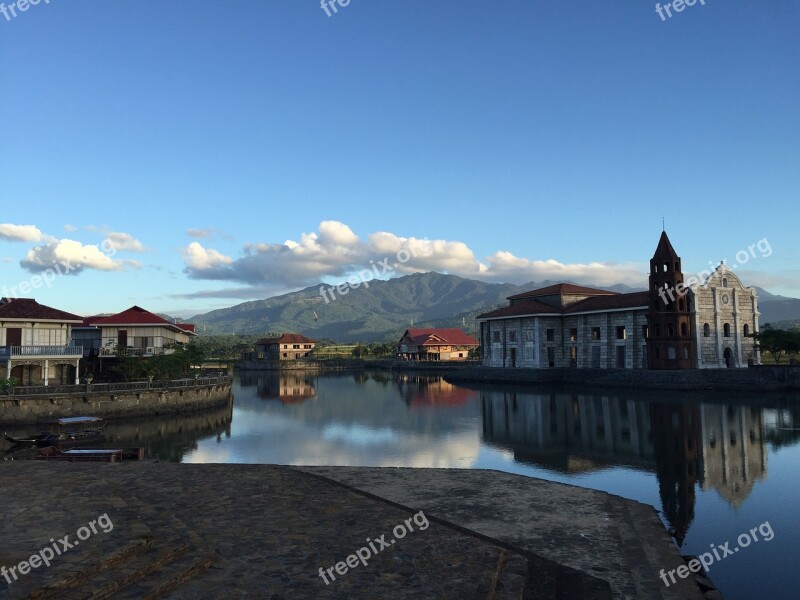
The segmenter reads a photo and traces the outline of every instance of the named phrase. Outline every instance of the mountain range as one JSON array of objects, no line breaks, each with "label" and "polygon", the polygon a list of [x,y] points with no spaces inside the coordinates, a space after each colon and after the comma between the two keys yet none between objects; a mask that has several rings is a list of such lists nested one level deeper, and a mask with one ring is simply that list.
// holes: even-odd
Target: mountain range
[{"label": "mountain range", "polygon": [[[476,316],[493,308],[507,305],[507,296],[561,282],[548,281],[530,282],[522,285],[490,283],[433,272],[414,274],[387,280],[373,280],[356,288],[348,288],[346,294],[328,293],[326,299],[319,293],[322,284],[262,300],[252,301],[198,315],[188,320],[198,325],[198,332],[209,334],[260,334],[286,332],[299,332],[316,339],[330,339],[345,343],[397,340],[408,327],[459,327],[474,333]],[[800,320],[800,299],[777,296],[758,288],[762,323]],[[620,284],[605,289],[622,293],[640,290]]]}]

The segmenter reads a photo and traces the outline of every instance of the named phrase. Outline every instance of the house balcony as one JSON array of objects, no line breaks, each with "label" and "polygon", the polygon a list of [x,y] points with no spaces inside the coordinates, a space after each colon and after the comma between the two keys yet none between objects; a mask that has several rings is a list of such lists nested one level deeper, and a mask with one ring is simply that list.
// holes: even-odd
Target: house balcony
[{"label": "house balcony", "polygon": [[165,354],[168,355],[174,353],[175,347],[146,346],[144,347],[126,347],[121,349],[117,347],[104,347],[99,349],[99,356],[104,357],[116,357],[121,355],[131,357],[148,357]]},{"label": "house balcony", "polygon": [[0,347],[0,360],[11,361],[33,357],[43,359],[50,358],[79,359],[83,357],[83,348],[80,346],[8,346],[6,347]]}]

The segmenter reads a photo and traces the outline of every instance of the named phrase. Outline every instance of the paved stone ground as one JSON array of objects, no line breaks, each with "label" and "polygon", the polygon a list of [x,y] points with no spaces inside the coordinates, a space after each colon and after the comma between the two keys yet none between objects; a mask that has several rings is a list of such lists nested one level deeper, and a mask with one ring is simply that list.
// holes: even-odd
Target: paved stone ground
[{"label": "paved stone ground", "polygon": [[[642,582],[656,563],[644,555],[650,542],[661,549],[653,556],[669,569],[678,564],[677,551],[669,556],[667,536],[651,509],[651,520],[623,537],[624,521],[606,526],[601,518],[622,519],[621,506],[628,502],[606,495],[600,504],[595,492],[493,472],[380,469],[309,469],[313,474],[273,465],[189,465],[165,463],[79,464],[16,461],[0,463],[0,502],[4,508],[0,529],[0,566],[11,567],[66,535],[74,545],[79,528],[105,514],[114,528],[91,535],[52,560],[9,584],[0,576],[0,599],[37,598],[81,599],[92,598],[264,598],[275,600],[303,598],[582,599],[635,598],[701,598],[693,595],[651,595]],[[318,574],[372,543],[383,535],[395,543],[358,565],[326,585]],[[389,502],[327,479],[322,474],[374,490],[383,487]],[[395,532],[401,523],[415,528],[401,539]],[[401,500],[405,486],[409,487],[409,503]],[[634,507],[629,518],[641,518]],[[538,512],[542,510],[554,511],[546,518]]]},{"label": "paved stone ground", "polygon": [[606,493],[497,471],[447,469],[300,467],[304,471],[334,480],[388,500],[416,507],[432,515],[525,551],[541,555],[561,564],[609,581],[614,599],[703,599],[699,588],[687,579],[667,589],[657,575],[661,568],[668,570],[685,564],[665,530],[653,507]]}]

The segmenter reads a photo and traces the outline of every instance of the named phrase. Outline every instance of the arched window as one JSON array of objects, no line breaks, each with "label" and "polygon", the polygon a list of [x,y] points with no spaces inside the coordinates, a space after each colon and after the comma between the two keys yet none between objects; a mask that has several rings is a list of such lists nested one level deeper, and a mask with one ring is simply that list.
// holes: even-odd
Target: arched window
[{"label": "arched window", "polygon": [[688,360],[689,358],[689,348],[686,346],[684,346],[683,351],[683,358]]},{"label": "arched window", "polygon": [[676,357],[676,352],[674,347],[669,345],[668,350],[668,359],[673,361]]},{"label": "arched window", "polygon": [[725,323],[723,327],[723,336],[726,337],[730,337],[731,330],[730,325],[731,324]]},{"label": "arched window", "polygon": [[707,323],[706,322],[703,326],[703,331],[704,337],[710,337],[710,325]]},{"label": "arched window", "polygon": [[750,334],[750,329],[748,324],[745,324],[743,327],[743,335],[745,336],[749,336]]},{"label": "arched window", "polygon": [[654,356],[657,360],[659,357],[659,350],[657,346],[655,349],[654,347]]},{"label": "arched window", "polygon": [[688,335],[688,328],[686,323],[682,323],[681,326],[681,335],[684,336]]},{"label": "arched window", "polygon": [[723,288],[727,288],[728,286],[728,282],[727,278],[723,278],[722,281],[722,286]]},{"label": "arched window", "polygon": [[656,337],[660,337],[660,327],[657,323],[655,326],[655,335]]},{"label": "arched window", "polygon": [[672,324],[671,323],[667,325],[667,335],[669,336],[673,336],[674,334],[674,328]]}]

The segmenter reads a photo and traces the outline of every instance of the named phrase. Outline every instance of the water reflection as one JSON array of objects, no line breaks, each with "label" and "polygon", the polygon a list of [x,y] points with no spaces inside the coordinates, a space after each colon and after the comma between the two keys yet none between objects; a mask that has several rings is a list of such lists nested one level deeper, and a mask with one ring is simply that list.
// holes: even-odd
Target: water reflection
[{"label": "water reflection", "polygon": [[[694,518],[697,486],[704,490],[714,489],[734,508],[741,506],[752,490],[755,482],[767,476],[767,439],[777,438],[784,443],[797,442],[786,434],[796,421],[797,409],[770,409],[730,404],[688,404],[662,403],[608,395],[537,394],[508,391],[485,390],[480,392],[484,443],[512,450],[515,460],[565,474],[578,474],[615,466],[626,466],[654,472],[657,478],[663,512],[681,545]],[[764,413],[771,417],[765,425]]]},{"label": "water reflection", "polygon": [[775,540],[748,550],[746,564],[731,559],[714,566],[713,579],[732,600],[766,597],[795,600],[793,570],[778,567],[796,554],[800,528],[794,512],[800,497],[798,470],[800,431],[800,410],[795,401],[775,400],[769,406],[757,400],[684,393],[681,399],[633,391],[583,393],[481,384],[474,389],[450,384],[440,377],[404,372],[314,373],[288,371],[242,374],[233,387],[236,397],[232,413],[223,411],[214,416],[194,415],[160,419],[116,432],[121,446],[145,445],[150,456],[187,462],[267,463],[275,464],[460,468],[491,468],[598,489],[657,506],[685,553],[698,554],[769,519],[777,534]]},{"label": "water reflection", "polygon": [[214,409],[159,417],[109,421],[105,431],[105,447],[145,447],[145,458],[179,463],[187,453],[198,448],[198,443],[205,439],[215,439],[219,444],[224,438],[231,438],[232,402],[227,405]]}]

